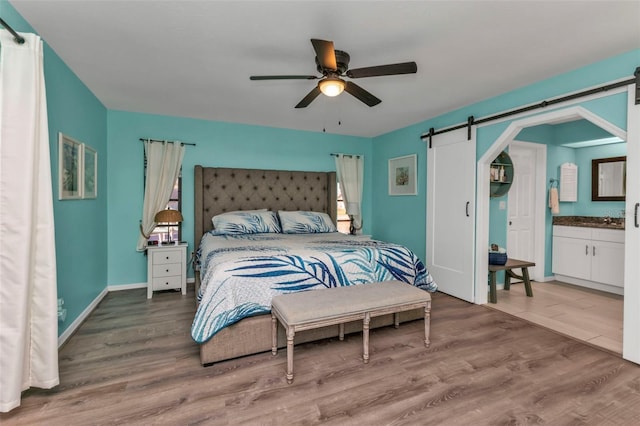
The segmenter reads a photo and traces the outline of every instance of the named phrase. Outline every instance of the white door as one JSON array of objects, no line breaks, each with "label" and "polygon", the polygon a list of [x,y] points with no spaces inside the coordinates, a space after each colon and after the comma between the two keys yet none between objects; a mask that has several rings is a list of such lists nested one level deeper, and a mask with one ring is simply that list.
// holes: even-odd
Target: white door
[{"label": "white door", "polygon": [[475,253],[474,238],[476,169],[476,144],[474,127],[471,140],[467,140],[467,128],[442,134],[433,137],[431,148],[427,150],[427,267],[438,285],[440,291],[470,302],[474,302],[474,265]]},{"label": "white door", "polygon": [[508,193],[507,247],[509,257],[522,260],[535,261],[535,211],[534,206],[536,197],[535,190],[536,150],[512,143],[509,148],[509,155],[513,163],[514,176],[512,185]]},{"label": "white door", "polygon": [[640,308],[640,287],[638,283],[640,275],[640,219],[640,105],[635,104],[635,85],[629,85],[628,90],[627,131],[627,161],[625,243],[624,305],[623,346],[623,358],[640,364]]}]

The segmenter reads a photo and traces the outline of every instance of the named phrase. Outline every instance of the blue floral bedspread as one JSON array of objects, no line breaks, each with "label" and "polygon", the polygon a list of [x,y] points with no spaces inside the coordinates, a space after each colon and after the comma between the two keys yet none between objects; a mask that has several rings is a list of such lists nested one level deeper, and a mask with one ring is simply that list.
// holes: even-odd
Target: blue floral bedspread
[{"label": "blue floral bedspread", "polygon": [[408,248],[398,245],[339,233],[307,234],[286,234],[276,233],[229,235],[216,235],[211,231],[203,237],[199,251],[201,286],[198,296],[200,302],[191,329],[192,338],[199,343],[204,343],[222,329],[246,317],[270,312],[272,297],[278,294],[299,291],[312,290],[390,280],[397,280],[409,283],[430,292],[437,291],[437,286],[424,265]]}]

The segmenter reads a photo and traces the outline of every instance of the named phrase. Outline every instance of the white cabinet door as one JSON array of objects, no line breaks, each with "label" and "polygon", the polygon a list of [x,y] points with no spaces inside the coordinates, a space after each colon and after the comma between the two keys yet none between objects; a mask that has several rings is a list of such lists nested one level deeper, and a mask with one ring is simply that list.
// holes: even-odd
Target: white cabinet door
[{"label": "white cabinet door", "polygon": [[592,251],[591,280],[619,287],[624,287],[624,255],[625,251],[624,244],[613,242],[597,241],[593,241]]},{"label": "white cabinet door", "polygon": [[591,241],[581,239],[553,236],[553,247],[552,272],[559,275],[563,275],[587,280],[591,279]]}]

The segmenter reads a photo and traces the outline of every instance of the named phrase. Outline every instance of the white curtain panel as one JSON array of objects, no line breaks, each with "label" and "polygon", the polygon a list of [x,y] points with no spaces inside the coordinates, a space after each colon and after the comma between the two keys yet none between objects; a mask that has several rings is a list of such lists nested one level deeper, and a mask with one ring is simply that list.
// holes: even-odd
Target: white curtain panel
[{"label": "white curtain panel", "polygon": [[147,161],[146,176],[141,232],[137,246],[137,251],[145,251],[149,235],[156,226],[153,218],[157,212],[164,209],[170,198],[175,182],[179,175],[184,154],[185,147],[182,143],[165,141],[161,142],[153,142],[147,139],[144,144]]},{"label": "white curtain panel", "polygon": [[335,159],[336,163],[337,179],[340,185],[346,209],[347,214],[353,217],[355,230],[360,230],[362,226],[362,218],[361,207],[363,188],[363,177],[364,159],[360,156],[337,154]]},{"label": "white curtain panel", "polygon": [[57,308],[56,263],[52,189],[42,43],[41,38],[33,34],[21,34],[26,40],[23,45],[16,44],[8,31],[0,29],[0,311],[0,411],[6,412],[20,405],[21,392],[31,387],[50,388],[58,385]]}]

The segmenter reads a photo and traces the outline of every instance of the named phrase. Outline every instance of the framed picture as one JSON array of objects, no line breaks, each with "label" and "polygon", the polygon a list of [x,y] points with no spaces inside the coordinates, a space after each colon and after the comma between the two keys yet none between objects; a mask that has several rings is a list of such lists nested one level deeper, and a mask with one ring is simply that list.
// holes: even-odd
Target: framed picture
[{"label": "framed picture", "polygon": [[59,132],[59,165],[58,169],[59,181],[59,199],[63,200],[78,199],[82,198],[83,181],[82,180],[83,144]]},{"label": "framed picture", "polygon": [[95,149],[85,144],[83,147],[83,160],[84,158],[83,167],[83,198],[88,199],[97,198],[97,153]]},{"label": "framed picture", "polygon": [[417,171],[416,173],[417,158],[416,154],[389,159],[389,195],[417,195]]}]

